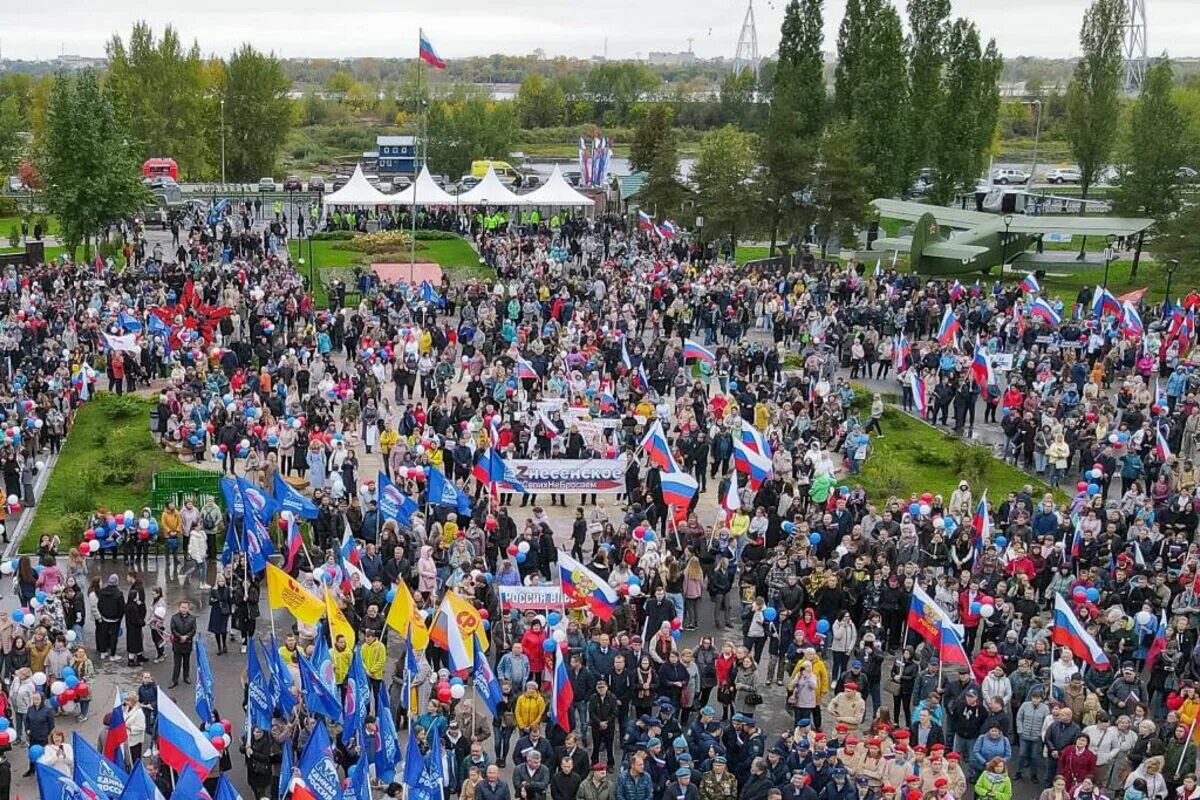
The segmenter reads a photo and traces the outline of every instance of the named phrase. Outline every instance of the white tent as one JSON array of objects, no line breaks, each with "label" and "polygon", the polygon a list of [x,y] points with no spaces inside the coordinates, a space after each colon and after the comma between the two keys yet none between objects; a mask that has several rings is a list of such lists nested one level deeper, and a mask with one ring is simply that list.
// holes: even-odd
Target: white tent
[{"label": "white tent", "polygon": [[364,206],[387,205],[391,203],[391,198],[371,185],[362,172],[361,165],[357,165],[353,174],[347,184],[340,189],[324,196],[323,201],[324,206]]},{"label": "white tent", "polygon": [[594,200],[575,190],[562,175],[559,166],[555,165],[551,174],[544,184],[528,194],[521,197],[522,204],[533,206],[558,207],[583,206],[594,206]]},{"label": "white tent", "polygon": [[414,183],[402,191],[388,198],[389,203],[395,205],[414,205],[414,194],[416,204],[420,206],[431,206],[454,205],[459,201],[440,187],[436,183],[428,172],[427,167],[423,166]]},{"label": "white tent", "polygon": [[489,167],[487,172],[479,184],[465,193],[458,196],[457,202],[463,205],[515,206],[529,205],[523,197],[514,193],[498,179],[493,169]]}]

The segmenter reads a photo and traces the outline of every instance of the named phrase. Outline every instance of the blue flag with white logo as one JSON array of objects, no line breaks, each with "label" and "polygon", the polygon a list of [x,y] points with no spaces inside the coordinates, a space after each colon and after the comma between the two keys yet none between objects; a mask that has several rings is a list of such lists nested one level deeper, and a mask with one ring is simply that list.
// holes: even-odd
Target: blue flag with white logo
[{"label": "blue flag with white logo", "polygon": [[309,519],[316,519],[319,515],[319,510],[316,505],[284,480],[280,474],[276,472],[273,486],[274,499],[281,511],[290,511],[298,517]]},{"label": "blue flag with white logo", "polygon": [[258,642],[251,637],[247,651],[248,713],[251,726],[264,730],[270,730],[272,716],[270,690],[268,677],[264,672],[258,654]]},{"label": "blue flag with white logo", "polygon": [[498,705],[502,695],[502,691],[484,653],[484,649],[477,636],[474,636],[474,663],[473,678],[476,695],[484,701],[494,718],[497,714]]},{"label": "blue flag with white logo", "polygon": [[203,728],[214,722],[214,711],[215,705],[212,672],[205,645],[201,638],[196,638],[193,645],[197,671],[196,680],[194,688],[195,700],[195,710]]},{"label": "blue flag with white logo", "polygon": [[442,800],[444,783],[443,774],[443,750],[440,736],[427,736],[430,747],[428,755],[422,755],[416,736],[410,734],[405,759],[403,782],[409,789],[408,800]]},{"label": "blue flag with white logo", "polygon": [[306,707],[315,714],[322,715],[332,722],[342,722],[342,707],[337,698],[323,682],[310,661],[302,655],[298,655],[299,670],[301,682],[301,689],[304,696]]},{"label": "blue flag with white logo", "polygon": [[376,501],[380,518],[384,520],[393,520],[401,524],[408,525],[412,516],[418,509],[417,503],[397,487],[388,477],[385,473],[379,471],[377,480]]},{"label": "blue flag with white logo", "polygon": [[282,798],[287,796],[287,791],[291,783],[293,775],[294,763],[293,745],[290,738],[283,743],[282,753],[281,768],[278,789],[278,797]]},{"label": "blue flag with white logo", "polygon": [[376,697],[376,704],[379,741],[374,751],[373,756],[377,778],[384,783],[390,783],[395,779],[396,766],[400,761],[400,747],[394,718],[390,710],[390,700],[387,684],[381,681]]},{"label": "blue flag with white logo", "polygon": [[78,785],[89,784],[96,787],[111,800],[119,800],[129,780],[129,776],[122,767],[109,760],[86,739],[77,732],[72,732],[72,745],[74,757],[73,778]]},{"label": "blue flag with white logo", "polygon": [[340,800],[342,792],[341,781],[334,758],[332,744],[325,723],[318,720],[301,756],[298,766],[307,786],[319,800]]},{"label": "blue flag with white logo", "polygon": [[[272,633],[270,641],[270,648],[267,654],[267,667],[271,675],[270,685],[273,709],[279,710],[285,717],[290,716],[297,703],[291,692],[294,684],[291,672],[279,652],[276,636]],[[290,770],[288,773],[290,781]]]},{"label": "blue flag with white logo", "polygon": [[469,515],[471,507],[470,500],[452,481],[448,480],[443,471],[437,468],[431,468],[427,481],[428,487],[428,501],[432,504],[455,508],[459,514]]},{"label": "blue flag with white logo", "polygon": [[256,517],[263,522],[268,522],[278,509],[278,505],[273,498],[257,486],[238,476],[237,484],[243,496],[245,507],[251,509]]},{"label": "blue flag with white logo", "polygon": [[226,776],[222,774],[219,779],[214,800],[244,800]]},{"label": "blue flag with white logo", "polygon": [[341,735],[342,744],[348,744],[362,727],[371,696],[370,685],[362,661],[359,648],[354,648],[344,688],[343,711],[344,724]]}]

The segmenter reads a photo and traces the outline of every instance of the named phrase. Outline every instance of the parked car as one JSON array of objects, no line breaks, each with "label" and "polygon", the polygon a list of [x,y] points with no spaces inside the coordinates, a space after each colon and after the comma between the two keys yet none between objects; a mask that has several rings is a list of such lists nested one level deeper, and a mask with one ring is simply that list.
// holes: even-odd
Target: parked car
[{"label": "parked car", "polygon": [[436,185],[443,189],[447,188],[446,187],[447,181],[446,176],[439,174],[430,174],[430,178],[433,180]]},{"label": "parked car", "polygon": [[569,170],[562,173],[563,178],[573,187],[578,187],[582,181],[582,175],[580,171],[574,170]]},{"label": "parked car", "polygon": [[1027,184],[1030,178],[1029,174],[1021,168],[997,168],[992,171],[992,182],[1003,185],[1014,184]]},{"label": "parked car", "polygon": [[344,187],[349,181],[349,176],[343,175],[336,175],[332,177],[332,182],[333,190],[337,190]]},{"label": "parked car", "polygon": [[289,175],[284,179],[283,186],[283,191],[303,191],[303,183],[299,176]]},{"label": "parked car", "polygon": [[412,177],[405,175],[397,175],[392,178],[391,185],[394,189],[403,190],[412,184]]},{"label": "parked car", "polygon": [[474,187],[480,183],[480,179],[472,175],[462,176],[459,182],[459,187],[460,191],[466,191]]},{"label": "parked car", "polygon": [[1053,184],[1078,183],[1082,182],[1082,175],[1080,170],[1075,167],[1063,167],[1050,170],[1046,175],[1046,181]]},{"label": "parked car", "polygon": [[1181,180],[1190,182],[1196,180],[1198,174],[1197,170],[1187,166],[1181,166],[1176,172],[1176,177]]},{"label": "parked car", "polygon": [[307,180],[307,187],[309,191],[315,191],[319,192],[324,190],[325,186],[325,182],[323,178],[319,176],[313,175]]},{"label": "parked car", "polygon": [[17,193],[24,190],[24,185],[22,179],[16,175],[8,176],[7,188],[10,193]]},{"label": "parked car", "polygon": [[277,190],[277,185],[274,179],[270,177],[262,177],[258,183],[258,192],[273,192]]}]

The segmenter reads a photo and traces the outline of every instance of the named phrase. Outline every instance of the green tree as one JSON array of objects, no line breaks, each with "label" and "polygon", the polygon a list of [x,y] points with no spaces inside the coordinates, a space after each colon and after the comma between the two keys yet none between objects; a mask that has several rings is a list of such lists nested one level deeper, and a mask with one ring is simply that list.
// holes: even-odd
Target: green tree
[{"label": "green tree", "polygon": [[828,101],[825,89],[823,43],[823,0],[790,0],[782,24],[778,58],[771,85],[771,100],[769,113],[760,143],[760,158],[765,170],[764,200],[770,213],[770,245],[773,252],[781,222],[793,229],[802,223],[802,206],[797,200],[810,185],[817,143],[826,118]]},{"label": "green tree", "polygon": [[949,31],[950,0],[909,0],[907,10],[910,32],[906,47],[909,61],[910,102],[908,108],[908,140],[910,148],[908,176],[915,176],[919,170],[933,165],[931,159],[936,146],[938,127],[937,113],[943,103],[942,78],[946,63],[946,42]]},{"label": "green tree", "polygon": [[755,165],[753,140],[751,135],[730,125],[706,133],[701,143],[698,157],[691,176],[696,189],[698,211],[705,216],[705,229],[726,233],[730,236],[731,249],[736,250],[738,228],[749,219],[756,206],[753,181]]},{"label": "green tree", "polygon": [[942,203],[951,201],[958,192],[972,189],[984,167],[983,157],[992,140],[998,122],[999,104],[998,82],[1003,63],[993,41],[982,50],[978,31],[974,24],[960,18],[951,25],[946,41],[947,61],[943,78],[942,101],[934,111],[936,144],[930,156],[935,175],[930,198]]},{"label": "green tree", "polygon": [[1192,204],[1183,207],[1177,215],[1168,219],[1159,226],[1159,233],[1154,240],[1154,249],[1156,258],[1163,262],[1173,259],[1179,261],[1186,274],[1177,275],[1175,279],[1183,281],[1175,285],[1195,285],[1200,267],[1200,204]]},{"label": "green tree", "polygon": [[612,61],[602,63],[592,68],[587,75],[583,92],[594,104],[594,121],[600,124],[614,123],[625,124],[630,120],[630,113],[634,104],[653,92],[662,80],[659,76],[641,63],[626,61]]},{"label": "green tree", "polygon": [[128,130],[118,117],[111,97],[101,86],[94,71],[82,71],[74,74],[60,74],[55,81],[47,109],[45,138],[38,161],[47,190],[45,196],[48,210],[58,216],[65,244],[72,249],[83,243],[85,259],[90,258],[91,238],[107,225],[137,212],[149,197],[140,180],[139,158],[135,154]]},{"label": "green tree", "polygon": [[430,170],[452,176],[460,176],[468,173],[473,159],[504,159],[509,156],[517,131],[514,103],[493,101],[480,93],[460,93],[432,102],[427,114],[428,160],[432,165]]},{"label": "green tree", "polygon": [[538,128],[555,126],[563,124],[566,112],[566,96],[560,83],[546,80],[541,74],[534,73],[527,76],[521,83],[516,100],[518,109],[520,125],[524,128]]},{"label": "green tree", "polygon": [[855,92],[854,118],[858,123],[859,156],[872,170],[870,190],[875,196],[890,196],[906,189],[910,183],[907,166],[910,158],[907,127],[908,85],[908,69],[904,51],[904,39],[899,15],[890,4],[875,0],[869,4],[870,21],[866,41],[860,52],[864,60],[860,67],[862,79]]},{"label": "green tree", "polygon": [[113,36],[107,47],[109,59],[107,82],[118,112],[138,143],[136,151],[141,157],[165,156],[176,158],[185,177],[200,178],[210,176],[212,164],[209,143],[215,120],[211,113],[210,91],[198,43],[185,50],[176,30],[170,24],[164,28],[161,38],[156,40],[153,29],[144,21],[133,26],[127,45],[119,36]]},{"label": "green tree", "polygon": [[[232,181],[251,181],[274,174],[278,158],[294,122],[295,107],[287,95],[291,85],[278,59],[273,55],[262,54],[249,44],[244,44],[233,55],[219,76],[220,94],[225,100],[227,178]],[[219,143],[219,125],[216,134]]]},{"label": "green tree", "polygon": [[1122,49],[1123,27],[1127,14],[1126,0],[1096,0],[1084,15],[1080,36],[1081,55],[1076,64],[1067,92],[1066,136],[1081,173],[1081,193],[1085,199],[1092,184],[1109,159],[1117,138],[1120,111],[1119,98],[1122,82],[1123,53]]},{"label": "green tree", "polygon": [[687,190],[678,177],[679,162],[675,138],[672,131],[666,139],[660,142],[654,152],[653,160],[649,167],[646,182],[638,196],[639,205],[650,210],[653,215],[661,219],[671,219],[677,216],[682,206]]},{"label": "green tree", "polygon": [[840,121],[829,125],[821,141],[820,156],[812,192],[815,215],[823,257],[827,254],[828,245],[835,236],[845,246],[854,242],[858,232],[872,216],[868,186],[872,183],[871,168],[862,163],[857,152],[857,135],[854,124],[846,121]]},{"label": "green tree", "polygon": [[844,118],[851,118],[855,115],[857,95],[863,81],[869,55],[865,51],[871,23],[870,14],[882,6],[879,0],[848,0],[837,38],[837,61],[835,69],[834,105],[838,115]]},{"label": "green tree", "polygon": [[6,176],[10,174],[20,155],[24,145],[21,136],[21,117],[18,97],[10,95],[0,102],[0,176]]},{"label": "green tree", "polygon": [[754,72],[747,67],[738,72],[726,74],[721,81],[719,92],[719,104],[722,123],[738,125],[744,129],[754,128],[752,114],[754,106],[754,98],[757,84]]},{"label": "green tree", "polygon": [[636,171],[649,171],[654,164],[660,149],[667,148],[674,152],[677,145],[677,139],[673,126],[673,111],[666,103],[656,103],[647,107],[635,127],[630,148],[630,166]]}]

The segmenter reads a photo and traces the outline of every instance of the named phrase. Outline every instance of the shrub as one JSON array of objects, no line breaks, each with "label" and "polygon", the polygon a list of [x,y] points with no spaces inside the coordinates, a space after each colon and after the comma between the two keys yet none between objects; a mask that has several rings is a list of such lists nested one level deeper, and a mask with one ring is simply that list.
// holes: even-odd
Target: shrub
[{"label": "shrub", "polygon": [[20,212],[20,208],[16,199],[5,196],[0,196],[0,216],[17,216]]},{"label": "shrub", "polygon": [[8,235],[9,246],[16,248],[20,244],[21,238],[21,234],[19,224],[14,223],[10,228]]},{"label": "shrub", "polygon": [[102,406],[104,414],[113,421],[125,420],[138,415],[146,413],[146,408],[143,402],[129,395],[110,395],[102,399]]},{"label": "shrub", "polygon": [[59,536],[62,542],[76,542],[83,539],[83,533],[86,529],[89,517],[88,512],[63,514],[59,519]]},{"label": "shrub", "polygon": [[69,493],[64,498],[62,511],[66,514],[81,514],[85,516],[94,508],[95,498],[99,491],[100,486],[97,476],[92,474],[80,475],[77,483],[76,490]]},{"label": "shrub", "polygon": [[355,236],[354,231],[342,230],[336,230],[332,231],[322,231],[315,233],[312,237],[314,241],[345,241],[352,240]]},{"label": "shrub", "polygon": [[984,481],[994,461],[993,452],[987,447],[970,445],[960,448],[956,448],[948,460],[948,466],[963,479],[967,480],[972,486],[977,486]]},{"label": "shrub", "polygon": [[446,231],[430,229],[417,229],[415,238],[419,241],[441,241],[458,239],[460,237],[453,233]]},{"label": "shrub", "polygon": [[108,485],[124,485],[132,482],[137,471],[137,462],[134,454],[127,451],[108,451],[101,457],[98,478],[101,484]]}]

